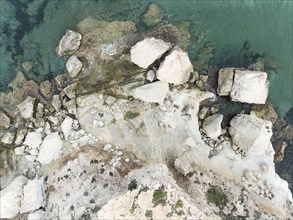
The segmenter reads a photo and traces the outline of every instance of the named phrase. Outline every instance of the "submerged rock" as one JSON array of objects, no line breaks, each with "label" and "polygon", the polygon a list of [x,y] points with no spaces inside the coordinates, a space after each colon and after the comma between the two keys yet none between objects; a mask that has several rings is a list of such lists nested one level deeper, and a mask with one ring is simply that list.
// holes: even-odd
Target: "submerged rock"
[{"label": "submerged rock", "polygon": [[142,41],[139,42],[131,48],[130,52],[131,54],[131,61],[137,65],[141,67],[146,69],[149,66],[156,60],[160,58],[163,54],[171,48],[171,44],[159,39],[153,38],[147,38]]},{"label": "submerged rock", "polygon": [[230,123],[229,134],[231,135],[233,144],[234,145],[233,149],[243,154],[253,154],[260,155],[269,149],[270,143],[270,139],[272,136],[272,123],[258,118],[252,115],[239,114],[232,119]]},{"label": "submerged rock", "polygon": [[267,73],[263,72],[244,70],[236,70],[235,73],[231,94],[230,94],[232,101],[244,102],[245,103],[265,104],[268,94],[268,88]]},{"label": "submerged rock", "polygon": [[139,99],[143,101],[148,102],[163,103],[165,96],[166,98],[167,93],[169,90],[169,86],[167,82],[163,82],[160,81],[156,82],[144,85],[137,88],[133,89],[133,97],[137,99]]},{"label": "submerged rock", "polygon": [[175,48],[165,59],[161,64],[157,72],[157,78],[162,81],[175,84],[182,84],[188,82],[190,75],[193,71],[193,66],[188,56],[188,53],[178,48]]},{"label": "submerged rock", "polygon": [[145,24],[145,25],[149,27],[152,26],[156,25],[156,24],[160,23],[163,18],[165,11],[163,7],[155,3],[151,3],[148,8],[147,12],[142,16],[142,20]]},{"label": "submerged rock", "polygon": [[47,164],[56,159],[59,158],[62,145],[62,141],[58,133],[59,132],[54,132],[45,137],[40,147],[39,155],[38,156],[37,160],[43,164]]},{"label": "submerged rock", "polygon": [[66,68],[70,77],[73,78],[77,77],[77,76],[81,70],[83,65],[82,66],[82,62],[74,55],[72,56],[71,56],[68,60],[66,64]]},{"label": "submerged rock", "polygon": [[30,96],[28,97],[23,101],[19,104],[18,103],[18,108],[21,116],[26,119],[30,118],[32,117],[34,112],[34,108],[35,98],[34,98]]},{"label": "submerged rock", "polygon": [[82,37],[82,35],[77,32],[71,30],[67,30],[65,35],[64,35],[59,43],[58,47],[56,48],[56,52],[58,56],[61,56],[68,55],[73,53],[79,48]]},{"label": "submerged rock", "polygon": [[203,125],[203,129],[204,129],[208,137],[214,139],[218,138],[221,134],[221,123],[223,119],[223,115],[221,114],[215,114],[213,115],[208,117],[204,119]]}]

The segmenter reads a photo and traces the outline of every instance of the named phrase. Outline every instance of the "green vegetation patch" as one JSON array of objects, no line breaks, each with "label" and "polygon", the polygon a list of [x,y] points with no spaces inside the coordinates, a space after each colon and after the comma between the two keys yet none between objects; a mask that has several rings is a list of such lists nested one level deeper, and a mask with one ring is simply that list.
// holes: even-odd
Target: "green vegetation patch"
[{"label": "green vegetation patch", "polygon": [[146,218],[152,218],[153,216],[153,211],[151,210],[146,210],[145,215]]},{"label": "green vegetation patch", "polygon": [[167,192],[165,190],[163,186],[159,188],[154,191],[153,196],[152,203],[153,201],[154,206],[156,206],[160,204],[165,205],[166,203],[167,196]]},{"label": "green vegetation patch", "polygon": [[140,115],[139,112],[127,111],[125,115],[124,116],[125,121],[126,120],[130,120],[139,116]]},{"label": "green vegetation patch", "polygon": [[183,201],[180,199],[178,199],[177,203],[176,201],[175,207],[176,209],[181,208],[183,208]]},{"label": "green vegetation patch", "polygon": [[228,202],[228,200],[221,187],[219,186],[211,186],[206,193],[207,201],[214,204],[221,209],[223,209],[225,207]]}]

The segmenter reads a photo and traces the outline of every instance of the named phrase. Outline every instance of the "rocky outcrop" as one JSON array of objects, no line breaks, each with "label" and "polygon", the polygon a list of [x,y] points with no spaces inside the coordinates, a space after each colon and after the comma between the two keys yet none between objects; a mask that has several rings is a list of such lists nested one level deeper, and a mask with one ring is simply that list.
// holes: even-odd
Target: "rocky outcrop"
[{"label": "rocky outcrop", "polygon": [[233,149],[239,152],[243,155],[249,154],[253,154],[260,155],[264,153],[269,149],[270,144],[270,139],[272,136],[272,122],[262,120],[255,117],[256,116],[248,115],[241,114],[236,116],[231,120],[230,125],[229,132],[232,138],[233,145]]},{"label": "rocky outcrop", "polygon": [[64,35],[60,41],[58,46],[56,49],[56,54],[59,56],[69,55],[73,53],[79,48],[82,37],[80,33],[71,30],[67,30],[65,35]]},{"label": "rocky outcrop", "polygon": [[139,99],[146,102],[163,103],[164,100],[169,90],[169,86],[167,82],[163,82],[159,81],[157,82],[156,82],[144,85],[137,88],[133,89],[133,97],[137,99]]},{"label": "rocky outcrop", "polygon": [[232,101],[244,102],[245,103],[265,104],[268,94],[268,88],[267,73],[263,72],[244,70],[236,70],[235,73],[234,80],[230,96],[231,96]]},{"label": "rocky outcrop", "polygon": [[25,183],[26,185],[27,179],[27,178],[23,176],[17,176],[7,187],[0,191],[1,196],[0,199],[0,218],[13,218],[19,213],[21,205],[21,201],[23,198],[23,187]]},{"label": "rocky outcrop", "polygon": [[208,137],[214,139],[218,138],[221,134],[221,123],[223,119],[223,115],[221,114],[215,114],[213,115],[208,117],[204,119],[203,125],[203,129],[204,129]]},{"label": "rocky outcrop", "polygon": [[137,65],[141,67],[146,69],[149,66],[156,60],[160,58],[163,54],[171,48],[171,44],[163,41],[159,39],[151,38],[147,38],[139,42],[131,48],[130,52],[131,54],[131,61]]},{"label": "rocky outcrop", "polygon": [[175,48],[165,59],[161,64],[157,72],[157,78],[162,81],[165,81],[169,83],[177,84],[181,84],[186,83],[189,79],[190,75],[193,71],[193,67],[191,61],[189,60],[188,53],[178,48]]},{"label": "rocky outcrop", "polygon": [[149,27],[152,26],[156,25],[156,24],[160,23],[163,18],[165,10],[159,5],[155,3],[151,3],[148,8],[147,12],[142,16],[142,20],[145,25]]},{"label": "rocky outcrop", "polygon": [[83,65],[82,66],[82,62],[74,55],[72,56],[67,60],[66,64],[66,68],[70,77],[73,78],[77,77],[77,76],[81,70]]}]

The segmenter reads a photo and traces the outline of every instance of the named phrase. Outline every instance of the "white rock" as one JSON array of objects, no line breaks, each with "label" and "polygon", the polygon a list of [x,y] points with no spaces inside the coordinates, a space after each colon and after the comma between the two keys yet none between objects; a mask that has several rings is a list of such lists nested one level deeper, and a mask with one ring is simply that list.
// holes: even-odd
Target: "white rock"
[{"label": "white rock", "polygon": [[15,134],[12,132],[8,132],[1,138],[1,142],[3,142],[5,144],[12,144],[14,140]]},{"label": "white rock", "polygon": [[51,116],[53,115],[49,116],[48,115],[48,120],[50,120],[54,125],[55,123],[55,125],[59,123],[59,119],[55,116]]},{"label": "white rock", "polygon": [[187,161],[182,160],[178,158],[176,158],[174,163],[176,170],[184,175],[184,176],[193,171],[192,167],[190,165]]},{"label": "white rock", "polygon": [[23,155],[24,153],[24,151],[25,147],[23,146],[21,146],[14,149],[16,155]]},{"label": "white rock", "polygon": [[152,38],[147,38],[139,42],[131,48],[130,52],[131,54],[131,61],[137,65],[143,68],[147,68],[150,65],[156,60],[160,58],[163,54],[171,48],[171,44],[163,41],[164,40]]},{"label": "white rock", "polygon": [[188,82],[190,75],[193,71],[193,67],[191,62],[188,56],[188,53],[178,48],[176,48],[169,54],[161,64],[157,72],[157,78],[162,81],[164,81],[175,84],[182,84]]},{"label": "white rock", "polygon": [[52,105],[57,112],[60,110],[61,106],[61,101],[59,95],[54,95],[51,102]]},{"label": "white rock", "polygon": [[72,127],[73,121],[73,119],[71,117],[67,116],[62,123],[61,126],[62,131],[64,135],[65,140],[68,140],[69,135]]},{"label": "white rock", "polygon": [[204,119],[206,115],[209,110],[209,108],[207,107],[202,107],[199,112],[198,115],[198,116],[200,119]]},{"label": "white rock", "polygon": [[26,137],[24,142],[22,143],[25,145],[29,146],[31,148],[38,148],[42,142],[42,135],[40,133],[36,132],[29,132]]},{"label": "white rock", "polygon": [[263,72],[254,71],[246,70],[237,70],[235,71],[234,82],[232,88],[231,94],[230,95],[233,101],[243,102],[246,103],[265,104],[268,94],[268,88],[267,73]]},{"label": "white rock", "polygon": [[60,151],[62,147],[62,141],[58,133],[59,132],[54,132],[45,137],[42,144],[41,144],[39,153],[38,157],[38,161],[39,161],[43,164],[47,164],[56,159],[60,156]]},{"label": "white rock", "polygon": [[34,162],[36,160],[36,156],[32,155],[25,155],[26,160],[32,162]]},{"label": "white rock", "polygon": [[71,99],[71,100],[65,103],[66,106],[69,113],[72,114],[76,114],[76,103],[75,99]]},{"label": "white rock", "polygon": [[34,108],[35,98],[34,98],[30,96],[29,96],[17,106],[20,112],[20,114],[23,118],[27,119],[33,116]]},{"label": "white rock", "polygon": [[106,145],[105,143],[103,150],[107,152],[109,152],[111,150],[112,146],[111,144],[107,143]]},{"label": "white rock", "polygon": [[234,68],[222,68],[224,69],[220,69],[218,73],[218,88],[217,90],[219,95],[222,96],[229,96],[231,92],[233,83],[234,72]]},{"label": "white rock", "polygon": [[221,123],[223,119],[223,115],[221,114],[215,114],[213,115],[208,117],[204,119],[203,125],[203,129],[204,129],[207,135],[208,136],[213,139],[214,139],[218,138],[221,134]]},{"label": "white rock", "polygon": [[133,89],[133,97],[137,99],[139,99],[143,101],[148,102],[163,103],[164,100],[169,90],[169,86],[167,82],[163,82],[159,81],[157,82],[156,82],[144,85]]},{"label": "white rock", "polygon": [[0,198],[0,218],[13,218],[19,213],[20,209],[21,202],[23,195],[23,185],[27,182],[27,178],[23,176],[18,176],[6,187],[2,190],[0,192],[1,197]]},{"label": "white rock", "polygon": [[63,91],[64,91],[66,95],[69,99],[73,99],[76,98],[75,90],[76,84],[72,84],[68,85],[67,87],[65,87]]},{"label": "white rock", "polygon": [[79,48],[80,42],[82,38],[82,35],[77,32],[71,30],[67,30],[65,35],[64,35],[59,43],[58,47],[56,48],[56,52],[58,56],[68,55],[73,53]]},{"label": "white rock", "polygon": [[33,180],[29,180],[25,186],[24,185],[23,192],[24,196],[22,201],[21,203],[21,207],[20,212],[23,213],[28,212],[39,209],[39,208],[43,206],[45,201],[44,184],[44,180],[42,179],[35,179]]},{"label": "white rock", "polygon": [[147,71],[146,75],[146,79],[150,82],[153,82],[156,76],[154,70],[151,70]]},{"label": "white rock", "polygon": [[270,143],[270,139],[272,135],[272,123],[258,118],[252,115],[239,114],[231,120],[230,125],[229,132],[232,138],[233,145],[239,147],[242,151],[250,154],[254,154],[259,155],[265,153],[269,148]]},{"label": "white rock", "polygon": [[0,111],[0,128],[1,126],[7,129],[9,128],[11,124],[11,120],[9,116],[8,117],[7,113],[1,110]]},{"label": "white rock", "polygon": [[70,77],[73,78],[77,77],[77,76],[81,70],[82,66],[83,66],[81,61],[74,55],[70,57],[66,63],[66,68]]}]

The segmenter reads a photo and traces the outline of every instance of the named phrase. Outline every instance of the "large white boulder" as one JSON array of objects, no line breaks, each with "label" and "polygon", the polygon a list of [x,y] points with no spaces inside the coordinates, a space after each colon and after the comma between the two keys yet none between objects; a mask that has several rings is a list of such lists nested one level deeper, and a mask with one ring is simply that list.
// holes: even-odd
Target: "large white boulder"
[{"label": "large white boulder", "polygon": [[245,103],[265,104],[268,94],[268,88],[267,73],[263,72],[246,70],[237,70],[235,71],[234,82],[232,88],[231,94],[230,94],[232,101],[244,102]]},{"label": "large white boulder", "polygon": [[188,53],[178,48],[175,48],[165,59],[161,64],[157,72],[157,78],[162,81],[175,84],[181,84],[186,83],[189,79],[190,75],[193,71],[193,67],[191,62],[188,56]]},{"label": "large white boulder", "polygon": [[82,37],[82,35],[77,32],[71,30],[67,30],[65,35],[64,35],[60,41],[58,47],[57,45],[56,52],[58,56],[61,56],[68,55],[73,53],[79,48]]},{"label": "large white boulder", "polygon": [[167,82],[164,82],[158,81],[153,83],[152,83],[141,86],[134,89],[133,90],[133,97],[135,98],[146,102],[163,103],[164,99],[166,96],[169,90],[169,86]]},{"label": "large white boulder", "polygon": [[265,153],[269,149],[270,143],[270,139],[272,135],[272,123],[258,118],[252,115],[239,114],[232,119],[230,123],[229,132],[232,138],[233,145],[234,145],[233,149],[239,148],[239,152],[241,149],[243,153],[254,154],[259,155]]},{"label": "large white boulder", "polygon": [[218,75],[218,87],[217,91],[220,97],[221,96],[229,96],[231,92],[233,83],[234,72],[234,68],[223,68],[219,70]]},{"label": "large white boulder", "polygon": [[154,61],[158,59],[167,51],[171,48],[171,44],[163,41],[164,40],[153,38],[147,38],[142,41],[139,42],[131,48],[130,52],[131,54],[131,61],[137,65],[143,68],[146,68],[151,65]]},{"label": "large white boulder", "polygon": [[214,139],[218,138],[221,134],[221,123],[223,119],[223,115],[221,114],[215,114],[213,115],[208,117],[204,119],[203,125],[203,129],[204,129],[207,135],[208,136],[213,139]]},{"label": "large white boulder", "polygon": [[42,142],[42,135],[38,132],[29,132],[26,137],[24,142],[22,143],[25,145],[26,145],[31,148],[38,148]]},{"label": "large white boulder", "polygon": [[40,149],[38,157],[38,161],[42,163],[43,164],[47,164],[56,159],[59,158],[60,155],[60,151],[62,147],[62,141],[58,133],[59,132],[54,132],[45,137],[40,147]]},{"label": "large white boulder", "polygon": [[66,68],[70,77],[72,78],[77,77],[77,76],[81,70],[83,65],[81,61],[74,55],[73,55],[67,60],[66,64]]},{"label": "large white boulder", "polygon": [[28,212],[39,209],[40,207],[44,206],[45,198],[44,185],[44,181],[42,178],[40,179],[29,180],[23,189],[23,199],[21,203],[21,207],[20,212],[23,213]]},{"label": "large white boulder", "polygon": [[19,110],[20,114],[23,118],[27,119],[33,116],[34,108],[35,98],[34,98],[30,96],[29,96],[17,106]]},{"label": "large white boulder", "polygon": [[20,209],[21,201],[23,197],[23,187],[25,183],[26,185],[27,179],[27,178],[23,176],[18,176],[6,187],[2,190],[0,192],[0,218],[13,218],[19,213]]},{"label": "large white boulder", "polygon": [[62,123],[61,126],[62,131],[64,135],[65,140],[68,140],[69,135],[72,127],[73,121],[73,119],[71,117],[67,116]]}]

